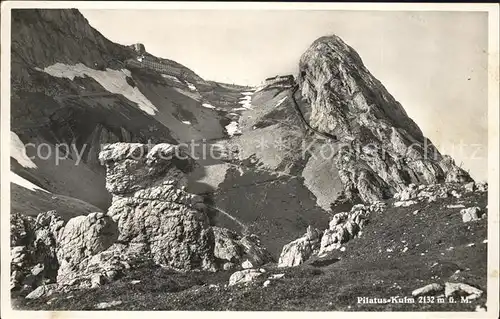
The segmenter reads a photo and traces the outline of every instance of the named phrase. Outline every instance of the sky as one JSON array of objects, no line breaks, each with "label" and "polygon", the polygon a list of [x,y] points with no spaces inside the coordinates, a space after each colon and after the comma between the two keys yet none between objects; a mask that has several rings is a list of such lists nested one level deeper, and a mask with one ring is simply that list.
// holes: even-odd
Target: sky
[{"label": "sky", "polygon": [[81,10],[91,25],[112,41],[123,44],[143,43],[150,54],[174,60],[188,67],[205,79],[244,85],[258,85],[265,78],[279,74],[297,74],[299,58],[316,38],[335,33],[357,51],[368,69],[404,107],[408,114],[442,152],[451,156],[477,180],[487,179],[487,85],[488,13],[475,12],[392,11],[288,10]]}]

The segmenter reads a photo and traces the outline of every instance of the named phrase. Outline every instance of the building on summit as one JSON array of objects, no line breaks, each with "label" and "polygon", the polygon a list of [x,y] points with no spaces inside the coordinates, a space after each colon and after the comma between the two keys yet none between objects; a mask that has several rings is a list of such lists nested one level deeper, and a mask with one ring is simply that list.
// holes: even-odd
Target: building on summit
[{"label": "building on summit", "polygon": [[295,82],[294,76],[292,75],[287,75],[281,76],[277,75],[277,76],[265,79],[265,85],[267,86],[271,85],[276,86],[293,86]]}]

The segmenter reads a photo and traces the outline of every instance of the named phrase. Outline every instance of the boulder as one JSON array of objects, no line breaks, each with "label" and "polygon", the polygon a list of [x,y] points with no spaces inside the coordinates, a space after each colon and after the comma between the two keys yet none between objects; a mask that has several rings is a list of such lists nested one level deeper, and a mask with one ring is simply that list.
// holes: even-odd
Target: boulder
[{"label": "boulder", "polygon": [[475,189],[475,183],[473,182],[471,182],[464,185],[464,190],[467,192],[473,192]]},{"label": "boulder", "polygon": [[129,246],[116,243],[104,251],[98,253],[83,260],[82,263],[86,267],[81,267],[70,273],[66,280],[60,283],[66,285],[78,286],[82,288],[90,288],[103,285],[120,278],[126,270],[141,267],[151,267],[155,264],[153,260],[144,254],[144,248],[139,246]]},{"label": "boulder", "polygon": [[60,237],[59,248],[57,252],[57,256],[60,266],[58,270],[57,279],[58,283],[65,283],[70,281],[87,267],[89,258],[109,248],[118,239],[118,229],[116,223],[108,216],[101,213],[92,213],[86,216],[80,216],[70,219],[62,231]]},{"label": "boulder", "polygon": [[230,277],[228,286],[232,286],[237,284],[249,282],[253,281],[255,278],[259,277],[265,273],[264,269],[247,269],[233,273]]},{"label": "boulder", "polygon": [[254,268],[254,266],[249,260],[245,260],[242,264],[243,265],[241,265],[243,269],[247,269]]},{"label": "boulder", "polygon": [[251,234],[242,237],[239,241],[239,243],[242,247],[243,253],[242,258],[247,258],[255,267],[263,265],[269,262],[273,262],[275,260],[271,253],[267,249],[262,243],[259,237],[255,234]]},{"label": "boulder", "polygon": [[475,206],[477,207],[471,207],[463,209],[460,212],[462,219],[464,223],[474,221],[480,220],[482,210],[480,209],[482,208]]},{"label": "boulder", "polygon": [[338,225],[342,223],[347,219],[349,215],[348,212],[342,212],[334,215],[332,219],[330,220],[329,224],[329,228],[332,229],[337,225]]},{"label": "boulder", "polygon": [[433,283],[431,284],[430,284],[414,290],[413,292],[412,290],[412,296],[415,297],[429,295],[434,295],[439,293],[443,290],[443,286],[437,283]]},{"label": "boulder", "polygon": [[43,296],[44,297],[48,297],[54,293],[57,286],[56,284],[50,284],[48,285],[42,285],[38,287],[27,295],[25,298],[28,299],[37,299]]},{"label": "boulder", "polygon": [[214,248],[214,256],[219,259],[224,260],[227,262],[235,263],[239,263],[242,255],[242,248],[238,242],[240,238],[237,234],[225,228],[217,227],[212,227],[214,234],[214,239],[215,243]]}]

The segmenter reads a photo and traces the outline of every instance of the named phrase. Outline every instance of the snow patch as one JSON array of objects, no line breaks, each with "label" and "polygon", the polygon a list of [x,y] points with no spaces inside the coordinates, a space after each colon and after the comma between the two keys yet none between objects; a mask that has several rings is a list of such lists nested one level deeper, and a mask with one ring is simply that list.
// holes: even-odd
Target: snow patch
[{"label": "snow patch", "polygon": [[241,106],[247,109],[251,109],[252,108],[251,101],[251,96],[246,96],[242,98],[240,98],[239,104],[243,105]]},{"label": "snow patch", "polygon": [[241,97],[239,102],[238,103],[242,105],[243,108],[248,109],[252,109],[252,105],[251,103],[253,92],[242,92],[243,97]]},{"label": "snow patch", "polygon": [[212,105],[208,103],[203,103],[202,106],[206,108],[213,109],[214,109],[216,108]]},{"label": "snow patch", "polygon": [[179,83],[182,83],[177,77],[166,74],[161,74],[162,77],[165,78],[172,80]]},{"label": "snow patch", "polygon": [[278,102],[275,107],[277,107],[281,105],[287,98],[287,96],[286,96],[279,101]]},{"label": "snow patch", "polygon": [[237,134],[239,134],[238,135],[242,133],[240,129],[239,128],[238,122],[234,121],[233,120],[230,124],[225,127],[228,134],[228,135],[232,137],[233,136]]},{"label": "snow patch", "polygon": [[36,164],[28,157],[26,153],[26,149],[24,144],[20,139],[17,134],[11,131],[11,137],[10,152],[11,152],[10,156],[14,158],[20,165],[26,168],[37,168]]},{"label": "snow patch", "polygon": [[191,122],[189,121],[180,121],[183,123],[189,125],[191,125]]},{"label": "snow patch", "polygon": [[189,89],[193,91],[197,91],[197,88],[191,83],[186,81],[186,83]]},{"label": "snow patch", "polygon": [[125,69],[119,70],[107,69],[103,71],[92,69],[81,63],[74,65],[68,65],[59,63],[44,68],[42,71],[50,75],[61,78],[67,78],[73,81],[75,77],[83,78],[87,76],[94,79],[108,91],[115,94],[120,94],[129,100],[138,104],[140,109],[150,115],[154,115],[158,110],[140,91],[137,87],[133,87],[128,84],[126,80],[126,77],[131,75],[130,71]]},{"label": "snow patch", "polygon": [[34,184],[20,176],[15,173],[11,171],[10,174],[10,181],[15,184],[22,187],[29,189],[32,191],[40,190],[45,192],[49,193],[48,191]]}]

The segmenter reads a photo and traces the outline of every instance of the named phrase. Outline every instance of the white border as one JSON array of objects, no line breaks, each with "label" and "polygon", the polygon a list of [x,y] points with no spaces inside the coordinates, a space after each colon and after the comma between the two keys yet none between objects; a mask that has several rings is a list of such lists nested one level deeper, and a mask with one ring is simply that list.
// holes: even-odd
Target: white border
[{"label": "white border", "polygon": [[[499,269],[498,265],[499,221],[499,203],[498,199],[499,189],[498,171],[499,156],[498,151],[499,137],[499,6],[494,4],[472,3],[463,4],[441,3],[287,3],[269,2],[265,3],[245,2],[113,2],[53,1],[6,1],[1,6],[1,122],[1,215],[2,269],[1,273],[2,285],[2,318],[103,318],[112,316],[153,318],[200,316],[205,318],[238,317],[246,318],[287,316],[285,318],[312,316],[326,318],[339,315],[348,318],[369,317],[392,318],[496,318],[499,310]],[[367,312],[339,313],[317,312],[240,312],[236,313],[222,312],[183,312],[177,311],[163,312],[144,311],[140,312],[96,311],[80,312],[17,311],[10,309],[10,265],[9,238],[10,184],[9,180],[10,160],[9,146],[10,140],[10,53],[10,33],[11,23],[10,10],[16,8],[67,8],[90,9],[149,9],[244,10],[340,10],[373,11],[481,11],[488,12],[489,20],[488,103],[489,111],[488,116],[489,156],[488,161],[489,193],[488,206],[489,210],[488,221],[488,313],[416,312]]]}]

